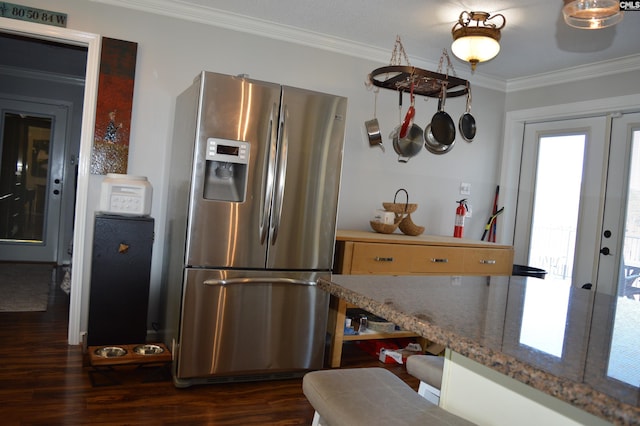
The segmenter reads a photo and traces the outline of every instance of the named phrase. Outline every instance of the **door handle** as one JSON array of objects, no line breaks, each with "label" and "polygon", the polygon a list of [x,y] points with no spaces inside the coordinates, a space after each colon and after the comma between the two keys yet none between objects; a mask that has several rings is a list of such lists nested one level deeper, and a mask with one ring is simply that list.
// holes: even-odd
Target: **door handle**
[{"label": "door handle", "polygon": [[603,247],[602,249],[601,247],[600,254],[605,255],[610,255],[610,249],[607,247]]},{"label": "door handle", "polygon": [[243,284],[288,284],[312,286],[318,285],[316,281],[293,279],[295,278],[275,277],[272,278],[268,277],[258,277],[254,278],[250,277],[242,277],[240,278],[212,279],[208,279],[203,282],[204,285],[213,286],[223,286]]},{"label": "door handle", "polygon": [[285,104],[282,109],[282,115],[280,119],[280,129],[276,168],[274,203],[270,231],[270,242],[272,246],[276,244],[281,218],[286,177],[286,171],[288,156],[288,106]]},{"label": "door handle", "polygon": [[276,150],[278,125],[274,123],[276,122],[275,112],[277,107],[275,103],[272,106],[270,114],[268,138],[267,144],[269,152],[268,156],[269,160],[264,172],[263,185],[261,199],[261,216],[259,229],[260,235],[260,243],[264,245],[269,231],[269,217],[271,213],[271,207],[273,196],[273,188],[275,181]]}]

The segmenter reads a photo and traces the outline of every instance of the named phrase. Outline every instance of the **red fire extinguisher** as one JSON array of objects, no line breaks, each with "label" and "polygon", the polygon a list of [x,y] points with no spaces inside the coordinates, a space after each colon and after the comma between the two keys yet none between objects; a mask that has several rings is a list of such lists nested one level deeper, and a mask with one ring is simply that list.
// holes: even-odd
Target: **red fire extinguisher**
[{"label": "red fire extinguisher", "polygon": [[456,209],[455,223],[454,230],[454,237],[459,238],[463,237],[464,224],[464,220],[467,212],[466,199],[463,199],[458,201],[457,200],[458,206]]}]

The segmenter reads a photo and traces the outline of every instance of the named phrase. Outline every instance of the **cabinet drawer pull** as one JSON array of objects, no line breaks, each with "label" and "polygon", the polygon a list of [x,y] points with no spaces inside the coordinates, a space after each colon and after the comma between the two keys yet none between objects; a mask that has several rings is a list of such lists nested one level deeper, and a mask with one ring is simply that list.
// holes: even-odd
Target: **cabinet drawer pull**
[{"label": "cabinet drawer pull", "polygon": [[377,257],[377,255],[374,259],[375,261],[382,262],[391,262],[393,261],[393,257]]},{"label": "cabinet drawer pull", "polygon": [[432,258],[431,261],[433,263],[448,263],[448,259],[446,258]]},{"label": "cabinet drawer pull", "polygon": [[482,259],[484,260],[480,260],[481,265],[482,264],[485,264],[492,265],[497,263],[496,260],[490,260],[492,259],[486,260]]}]

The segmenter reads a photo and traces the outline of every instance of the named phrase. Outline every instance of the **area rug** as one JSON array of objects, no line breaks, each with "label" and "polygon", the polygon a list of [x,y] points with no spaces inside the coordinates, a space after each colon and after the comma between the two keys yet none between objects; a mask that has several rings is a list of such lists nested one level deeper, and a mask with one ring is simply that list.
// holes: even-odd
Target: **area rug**
[{"label": "area rug", "polygon": [[49,289],[53,278],[53,268],[51,265],[33,264],[4,264],[0,263],[0,312],[16,312],[39,311],[47,311]]}]

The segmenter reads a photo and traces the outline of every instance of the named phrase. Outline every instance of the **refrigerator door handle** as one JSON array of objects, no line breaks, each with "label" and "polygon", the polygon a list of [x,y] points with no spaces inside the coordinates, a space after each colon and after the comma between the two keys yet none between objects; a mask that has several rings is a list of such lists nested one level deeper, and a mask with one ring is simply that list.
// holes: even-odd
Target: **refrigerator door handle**
[{"label": "refrigerator door handle", "polygon": [[267,164],[264,169],[266,176],[263,177],[263,187],[261,192],[262,196],[261,203],[261,216],[259,229],[260,235],[260,245],[264,244],[269,230],[269,218],[271,211],[271,207],[273,195],[273,191],[275,176],[275,170],[277,139],[277,135],[278,125],[275,126],[277,105],[274,103],[271,109],[269,121],[268,140],[268,154],[266,158]]},{"label": "refrigerator door handle", "polygon": [[277,238],[281,217],[285,186],[288,151],[288,118],[289,112],[286,103],[283,107],[282,117],[280,121],[279,146],[278,152],[276,189],[274,200],[273,216],[271,222],[270,239],[271,245],[275,245]]},{"label": "refrigerator door handle", "polygon": [[215,279],[209,279],[204,281],[204,285],[215,286],[222,286],[238,284],[248,284],[265,283],[288,284],[314,286],[318,284],[314,281],[304,280],[281,277],[276,277],[272,278],[268,277],[264,278],[252,277],[243,277],[241,278]]}]

